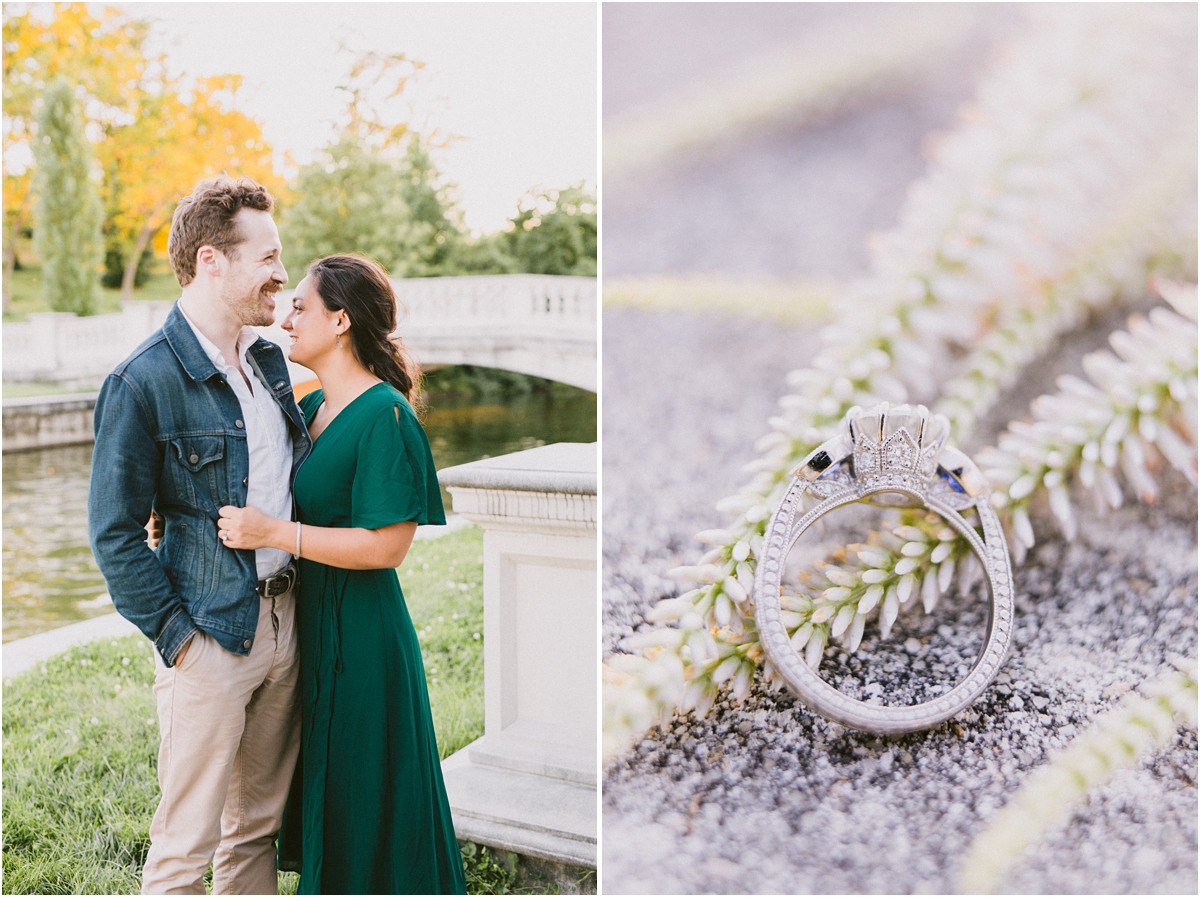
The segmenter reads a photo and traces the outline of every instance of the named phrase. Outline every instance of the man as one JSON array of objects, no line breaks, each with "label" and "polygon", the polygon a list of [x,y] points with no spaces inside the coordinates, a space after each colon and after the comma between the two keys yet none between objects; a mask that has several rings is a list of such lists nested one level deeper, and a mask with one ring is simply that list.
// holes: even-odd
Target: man
[{"label": "man", "polygon": [[[143,871],[143,893],[204,893],[203,875],[212,862],[215,893],[276,893],[275,840],[299,748],[298,659],[293,627],[294,563],[286,551],[227,549],[218,538],[219,507],[252,505],[274,517],[292,515],[291,482],[311,444],[295,401],[281,350],[248,328],[273,324],[276,294],[287,282],[270,194],[253,180],[222,177],[200,183],[174,212],[168,253],[183,293],[163,325],[106,378],[96,405],[94,450],[89,500],[91,546],[117,609],[152,640],[156,649],[155,693],[161,732],[158,772],[162,795],[150,828],[151,844]],[[155,551],[147,545],[143,527],[153,508],[163,519],[163,536]]]}]

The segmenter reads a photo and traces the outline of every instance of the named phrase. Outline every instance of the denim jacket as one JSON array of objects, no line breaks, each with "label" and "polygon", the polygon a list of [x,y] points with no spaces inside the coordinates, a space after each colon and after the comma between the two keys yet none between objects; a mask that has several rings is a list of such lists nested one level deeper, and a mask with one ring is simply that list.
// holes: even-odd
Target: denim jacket
[{"label": "denim jacket", "polygon": [[[152,640],[168,667],[197,629],[205,631],[230,653],[249,655],[260,613],[254,550],[228,549],[218,539],[219,508],[224,505],[245,506],[250,458],[239,401],[223,375],[214,367],[176,304],[163,325],[105,379],[94,410],[95,441],[88,502],[89,542],[117,610]],[[277,400],[289,425],[293,448],[292,478],[312,445],[294,397],[281,348],[260,337],[248,350],[247,359]],[[156,551],[148,548],[144,526],[153,507],[164,520],[164,534]]]}]

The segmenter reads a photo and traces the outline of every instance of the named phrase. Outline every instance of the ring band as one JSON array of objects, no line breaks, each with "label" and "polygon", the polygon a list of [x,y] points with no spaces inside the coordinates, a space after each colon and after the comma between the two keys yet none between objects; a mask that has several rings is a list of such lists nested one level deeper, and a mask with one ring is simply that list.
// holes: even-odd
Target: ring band
[{"label": "ring band", "polygon": [[[998,674],[1011,645],[1013,622],[1013,594],[1011,564],[1001,524],[991,504],[987,480],[966,454],[945,444],[950,425],[942,415],[930,415],[925,406],[890,406],[885,403],[870,409],[852,408],[843,420],[841,433],[812,452],[795,472],[788,489],[767,526],[755,584],[755,619],[767,657],[798,697],[813,711],[848,727],[885,735],[909,733],[937,725],[971,705]],[[924,507],[940,515],[970,546],[983,564],[990,591],[990,614],[984,650],[965,678],[946,694],[923,704],[891,707],[869,704],[850,698],[820,678],[792,646],[782,618],[780,591],[785,561],[795,542],[821,517],[840,506],[862,501],[886,507]],[[974,508],[984,531],[982,538],[961,514]],[[805,493],[821,499],[817,505],[800,514]]]}]

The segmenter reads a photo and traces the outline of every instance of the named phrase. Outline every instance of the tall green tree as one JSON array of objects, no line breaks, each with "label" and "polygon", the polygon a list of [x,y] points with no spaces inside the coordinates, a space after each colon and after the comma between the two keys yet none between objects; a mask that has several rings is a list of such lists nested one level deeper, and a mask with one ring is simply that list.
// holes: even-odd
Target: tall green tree
[{"label": "tall green tree", "polygon": [[540,191],[529,195],[520,203],[518,215],[510,220],[513,227],[502,234],[509,255],[513,258],[517,270],[529,273],[588,276],[597,276],[597,198],[585,190],[582,183],[560,190]]},{"label": "tall green tree", "polygon": [[297,200],[281,214],[281,236],[289,269],[300,270],[315,258],[339,252],[362,252],[376,259],[395,277],[422,277],[446,273],[447,262],[459,234],[452,207],[438,183],[440,176],[416,135],[411,133],[403,155],[387,154],[350,133],[343,133],[340,139],[316,156],[313,162],[301,168],[292,188]]},{"label": "tall green tree", "polygon": [[38,130],[33,146],[36,166],[33,185],[34,201],[34,249],[43,262],[43,294],[50,308],[85,315],[94,313],[97,305],[97,269],[103,257],[104,244],[102,235],[103,207],[96,184],[92,179],[92,155],[84,134],[82,117],[71,85],[65,78],[58,78],[49,85],[43,96],[43,106],[37,118]]}]

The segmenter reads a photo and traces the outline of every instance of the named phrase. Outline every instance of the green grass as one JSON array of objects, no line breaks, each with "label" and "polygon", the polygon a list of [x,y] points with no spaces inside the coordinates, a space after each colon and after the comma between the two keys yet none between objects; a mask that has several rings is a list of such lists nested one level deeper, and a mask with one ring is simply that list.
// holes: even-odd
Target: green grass
[{"label": "green grass", "polygon": [[443,759],[483,735],[483,601],[482,528],[470,527],[437,539],[414,542],[399,572],[402,589],[421,644],[439,751]]},{"label": "green grass", "polygon": [[[22,269],[14,272],[11,283],[12,299],[11,309],[3,312],[3,322],[26,321],[30,312],[50,311],[42,295],[40,266],[23,265]],[[160,272],[151,275],[145,284],[134,291],[134,300],[152,300],[173,301],[179,297],[181,290],[172,272]],[[110,313],[120,311],[121,293],[119,289],[98,288],[98,304],[97,313]]]},{"label": "green grass", "polygon": [[[148,829],[158,798],[156,763],[159,736],[153,694],[154,665],[151,644],[139,635],[76,647],[5,683],[3,714],[3,893],[36,894],[134,894],[140,891],[140,872],[149,844]],[[410,612],[421,639],[439,748],[443,758],[483,734],[482,583],[482,530],[471,527],[437,539],[415,542],[400,572]],[[516,880],[516,857],[466,844],[462,847],[470,893],[513,893]],[[296,893],[297,875],[280,873],[280,893]]]}]

